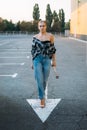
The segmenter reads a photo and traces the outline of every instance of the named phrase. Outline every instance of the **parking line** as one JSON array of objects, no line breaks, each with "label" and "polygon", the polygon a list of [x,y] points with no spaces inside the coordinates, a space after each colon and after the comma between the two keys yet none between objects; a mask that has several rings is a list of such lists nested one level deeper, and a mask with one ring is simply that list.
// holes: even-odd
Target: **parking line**
[{"label": "parking line", "polygon": [[15,73],[12,75],[8,74],[10,75],[0,75],[0,77],[9,77],[16,78],[18,74],[19,73]]},{"label": "parking line", "polygon": [[32,53],[30,52],[23,52],[21,51],[13,52],[9,51],[11,52],[0,52],[1,53]]},{"label": "parking line", "polygon": [[0,63],[0,66],[4,65],[2,66],[7,65],[24,65],[26,63]]},{"label": "parking line", "polygon": [[0,57],[0,58],[4,58],[2,59],[7,58],[13,58],[11,59],[20,58],[28,58],[29,60],[30,56],[25,56],[27,57]]},{"label": "parking line", "polygon": [[3,49],[0,50],[10,50],[14,51],[18,50],[27,51],[25,50],[30,51],[30,49],[26,49],[25,47],[25,49],[21,48],[12,48],[14,49],[9,48],[5,49],[7,48]]}]

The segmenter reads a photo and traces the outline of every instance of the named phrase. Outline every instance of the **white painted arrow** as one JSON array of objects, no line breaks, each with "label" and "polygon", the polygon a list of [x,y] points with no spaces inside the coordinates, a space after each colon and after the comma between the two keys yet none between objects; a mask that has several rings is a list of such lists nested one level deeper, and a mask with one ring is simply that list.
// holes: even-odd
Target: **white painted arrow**
[{"label": "white painted arrow", "polygon": [[44,124],[44,122],[45,122],[53,110],[61,100],[62,99],[47,99],[46,102],[46,106],[43,108],[40,107],[40,100],[38,99],[27,99],[27,101],[31,106],[35,112]]},{"label": "white painted arrow", "polygon": [[47,87],[48,89],[48,82],[46,88],[45,92],[46,106],[43,108],[40,107],[40,100],[38,99],[27,99],[27,101],[31,106],[35,112],[44,124],[44,122],[45,122],[53,110],[61,100],[62,99],[47,99],[48,95],[47,96],[48,91]]},{"label": "white painted arrow", "polygon": [[51,113],[61,100],[60,98],[58,99],[48,99],[48,81],[47,83],[45,92],[46,106],[43,108],[41,108],[40,105],[40,100],[38,99],[26,99],[27,101],[31,106],[35,112],[44,124],[44,122],[45,122]]}]

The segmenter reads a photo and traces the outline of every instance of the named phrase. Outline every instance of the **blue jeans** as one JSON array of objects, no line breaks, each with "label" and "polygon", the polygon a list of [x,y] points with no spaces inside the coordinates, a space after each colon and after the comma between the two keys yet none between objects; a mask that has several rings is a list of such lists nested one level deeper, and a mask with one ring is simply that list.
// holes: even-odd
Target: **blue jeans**
[{"label": "blue jeans", "polygon": [[51,58],[50,60],[48,56],[44,56],[40,54],[40,55],[37,56],[33,61],[34,68],[35,78],[37,82],[39,97],[41,99],[43,99],[45,95],[46,82],[47,83],[50,71],[51,63]]}]

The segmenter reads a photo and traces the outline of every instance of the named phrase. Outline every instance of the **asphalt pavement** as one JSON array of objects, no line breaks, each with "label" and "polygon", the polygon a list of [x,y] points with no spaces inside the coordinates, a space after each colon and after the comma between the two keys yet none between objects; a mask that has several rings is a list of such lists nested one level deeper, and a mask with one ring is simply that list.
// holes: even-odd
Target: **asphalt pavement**
[{"label": "asphalt pavement", "polygon": [[48,85],[48,99],[61,99],[61,100],[54,109],[48,117],[45,122],[42,122],[30,105],[26,100],[27,99],[38,99],[38,94],[36,84],[34,77],[34,72],[31,68],[31,55],[30,53],[32,41],[32,35],[12,35],[8,34],[10,35],[0,35],[0,130],[87,130],[87,55],[87,43],[80,41],[75,40],[67,37],[60,37],[56,35],[55,36],[55,45],[57,50],[56,54],[57,66],[57,72],[59,76],[59,80],[55,78],[55,74],[52,68],[51,69]]}]

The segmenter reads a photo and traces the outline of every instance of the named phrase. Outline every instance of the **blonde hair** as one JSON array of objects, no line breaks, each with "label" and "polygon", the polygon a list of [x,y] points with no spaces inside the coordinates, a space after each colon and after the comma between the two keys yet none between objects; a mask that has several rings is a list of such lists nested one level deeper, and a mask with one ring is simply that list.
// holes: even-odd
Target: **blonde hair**
[{"label": "blonde hair", "polygon": [[47,26],[47,22],[45,20],[41,20],[41,18],[38,23],[39,26],[39,23],[45,23]]}]

